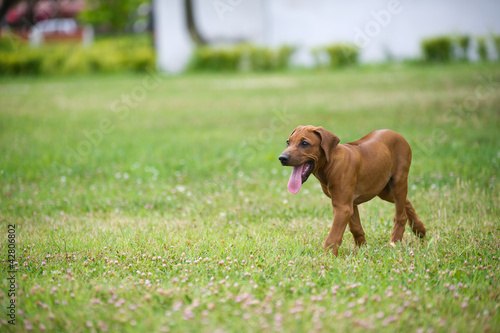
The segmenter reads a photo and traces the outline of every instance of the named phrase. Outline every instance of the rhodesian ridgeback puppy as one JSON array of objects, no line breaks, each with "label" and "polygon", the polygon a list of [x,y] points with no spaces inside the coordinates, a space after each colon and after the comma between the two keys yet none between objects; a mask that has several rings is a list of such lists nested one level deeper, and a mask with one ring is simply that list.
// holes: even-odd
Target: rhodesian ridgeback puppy
[{"label": "rhodesian ridgeback puppy", "polygon": [[334,212],[333,224],[324,245],[326,251],[331,250],[334,255],[338,255],[338,248],[342,243],[343,234],[348,224],[357,247],[366,243],[365,234],[361,224],[357,206],[377,196],[384,200],[395,204],[395,216],[391,239],[391,246],[402,239],[407,219],[413,231],[418,237],[424,237],[427,229],[417,215],[407,196],[407,180],[412,154],[410,146],[401,135],[390,130],[380,130],[374,131],[354,142],[339,145],[340,140],[337,136],[321,127],[307,126],[299,126],[291,134],[287,142],[287,147],[279,158],[283,166],[293,166],[287,189],[292,193],[298,193],[302,185],[312,173],[319,181],[325,195],[331,198]]}]

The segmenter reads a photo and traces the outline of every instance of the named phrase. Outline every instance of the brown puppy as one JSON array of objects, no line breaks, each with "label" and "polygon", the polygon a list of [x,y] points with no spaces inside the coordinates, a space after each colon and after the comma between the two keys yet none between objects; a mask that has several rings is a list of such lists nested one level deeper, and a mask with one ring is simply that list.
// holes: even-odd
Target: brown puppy
[{"label": "brown puppy", "polygon": [[365,234],[361,225],[357,205],[370,200],[376,196],[395,204],[396,211],[391,239],[391,244],[401,240],[408,219],[414,233],[421,238],[426,235],[426,228],[417,215],[407,196],[407,179],[412,157],[411,148],[405,139],[399,134],[390,130],[381,130],[373,131],[357,141],[339,145],[340,139],[334,134],[321,127],[307,126],[299,126],[291,133],[285,150],[279,158],[283,166],[294,166],[288,185],[289,192],[297,193],[311,173],[318,179],[325,194],[331,199],[334,212],[333,225],[324,245],[325,250],[331,250],[334,255],[338,255],[338,248],[341,244],[345,229],[348,223],[357,246],[366,243]]}]

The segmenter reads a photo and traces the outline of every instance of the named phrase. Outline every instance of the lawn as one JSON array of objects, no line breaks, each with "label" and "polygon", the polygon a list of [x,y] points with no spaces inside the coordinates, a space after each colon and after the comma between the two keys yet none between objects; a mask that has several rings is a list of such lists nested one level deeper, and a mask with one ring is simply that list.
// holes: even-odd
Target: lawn
[{"label": "lawn", "polygon": [[[444,66],[409,65],[268,74],[192,74],[174,77],[153,74],[34,78],[0,78],[0,201],[2,277],[0,287],[2,314],[0,331],[95,332],[308,332],[313,331],[500,332],[500,182],[500,64],[459,64]],[[388,245],[395,207],[377,198],[359,207],[368,245],[356,250],[352,236],[347,230],[338,258],[324,253],[322,247],[334,217],[329,199],[323,195],[317,180],[312,176],[295,196],[285,188],[292,168],[281,167],[278,158],[291,131],[299,124],[320,125],[337,134],[343,143],[355,140],[375,129],[390,128],[404,135],[414,150],[409,182],[409,197],[428,231],[426,240],[419,240],[407,229],[403,241],[394,248]],[[15,326],[9,324],[9,312],[15,312]],[[16,302],[10,309],[9,293]],[[8,256],[15,248],[15,262]]]}]

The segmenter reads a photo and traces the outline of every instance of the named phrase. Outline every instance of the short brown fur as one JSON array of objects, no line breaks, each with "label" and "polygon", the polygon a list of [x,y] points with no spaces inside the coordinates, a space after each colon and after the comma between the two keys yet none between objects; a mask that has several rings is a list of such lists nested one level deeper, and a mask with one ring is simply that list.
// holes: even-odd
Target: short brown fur
[{"label": "short brown fur", "polygon": [[[323,247],[337,256],[347,224],[354,237],[355,244],[359,246],[366,243],[365,234],[361,224],[357,206],[377,196],[384,200],[395,204],[395,213],[394,224],[391,237],[391,245],[401,240],[408,220],[413,232],[420,237],[424,237],[427,229],[417,215],[411,203],[407,197],[407,179],[412,157],[411,148],[405,139],[399,134],[390,130],[378,130],[370,133],[358,140],[350,143],[342,144],[337,136],[321,127],[307,126],[298,126],[289,137],[289,145],[280,157],[286,156],[287,160],[281,163],[287,166],[297,166],[310,161],[314,161],[313,174],[319,181],[325,194],[331,199],[334,212],[333,224]],[[307,141],[307,146],[302,145],[302,141]]]}]

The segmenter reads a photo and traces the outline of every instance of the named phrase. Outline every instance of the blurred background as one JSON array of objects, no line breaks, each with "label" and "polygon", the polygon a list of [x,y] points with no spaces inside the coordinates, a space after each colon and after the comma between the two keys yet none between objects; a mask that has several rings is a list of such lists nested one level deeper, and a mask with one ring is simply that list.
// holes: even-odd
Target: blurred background
[{"label": "blurred background", "polygon": [[0,74],[30,73],[34,74],[139,71],[157,67],[166,72],[176,73],[188,70],[251,71],[281,70],[290,67],[336,67],[361,63],[408,61],[447,62],[455,60],[466,61],[486,61],[498,59],[500,27],[500,3],[494,0],[466,1],[438,1],[383,0],[350,2],[321,0],[257,0],[174,0],[152,1],[135,0],[115,1],[80,0],[29,0],[19,1],[1,0],[1,13]]}]

